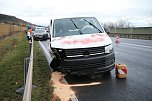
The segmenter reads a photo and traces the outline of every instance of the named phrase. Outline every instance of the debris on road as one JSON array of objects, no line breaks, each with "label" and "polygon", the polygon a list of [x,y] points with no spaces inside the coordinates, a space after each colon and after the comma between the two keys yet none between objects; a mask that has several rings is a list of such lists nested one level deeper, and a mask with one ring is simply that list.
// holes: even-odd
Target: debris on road
[{"label": "debris on road", "polygon": [[54,96],[53,96],[52,101],[53,101],[53,99],[56,99],[54,97],[58,97],[60,99],[62,100],[59,100],[59,101],[63,100],[61,101],[69,101],[71,97],[72,98],[74,94],[74,93],[70,88],[70,86],[68,86],[62,82],[64,75],[60,72],[53,72],[52,74],[51,81],[50,82],[53,87],[54,85],[55,90],[54,88]]},{"label": "debris on road", "polygon": [[71,101],[71,99],[75,97],[75,92],[73,91],[72,90],[70,87],[87,86],[98,85],[102,83],[100,82],[96,82],[85,84],[71,84],[73,85],[67,84],[67,83],[64,78],[64,74],[63,74],[60,72],[53,72],[51,78],[50,84],[55,88],[54,91],[54,93],[52,97],[52,101],[56,101],[58,99],[60,101]]}]

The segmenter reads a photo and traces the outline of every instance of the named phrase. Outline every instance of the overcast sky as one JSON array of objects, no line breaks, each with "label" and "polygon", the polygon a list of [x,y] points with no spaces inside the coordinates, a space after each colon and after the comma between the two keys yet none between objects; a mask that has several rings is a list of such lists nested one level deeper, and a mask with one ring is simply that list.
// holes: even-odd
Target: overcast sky
[{"label": "overcast sky", "polygon": [[35,24],[44,25],[48,25],[51,18],[60,17],[82,16],[94,16],[98,18],[100,22],[115,22],[124,19],[134,26],[148,26],[148,20],[152,18],[152,0],[0,0],[0,13],[10,15],[12,15]]}]

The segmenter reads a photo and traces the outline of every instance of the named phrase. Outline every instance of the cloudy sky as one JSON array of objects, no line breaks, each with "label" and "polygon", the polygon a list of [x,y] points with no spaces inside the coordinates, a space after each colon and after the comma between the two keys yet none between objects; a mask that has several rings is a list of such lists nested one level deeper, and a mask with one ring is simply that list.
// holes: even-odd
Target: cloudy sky
[{"label": "cloudy sky", "polygon": [[35,24],[44,25],[48,25],[51,18],[61,17],[86,16],[94,16],[98,18],[100,22],[116,22],[120,20],[127,20],[131,25],[136,26],[148,26],[148,22],[152,17],[152,0],[0,0],[0,13],[10,15],[12,15]]}]

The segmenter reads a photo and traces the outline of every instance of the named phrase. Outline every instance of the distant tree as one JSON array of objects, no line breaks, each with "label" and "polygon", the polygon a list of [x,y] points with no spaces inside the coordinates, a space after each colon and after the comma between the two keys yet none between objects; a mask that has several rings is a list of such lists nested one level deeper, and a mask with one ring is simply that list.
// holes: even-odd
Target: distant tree
[{"label": "distant tree", "polygon": [[106,22],[105,24],[104,22],[104,27],[115,28],[117,26],[116,23],[110,22]]},{"label": "distant tree", "polygon": [[147,21],[151,28],[152,26],[152,12],[149,17],[148,16]]},{"label": "distant tree", "polygon": [[117,24],[117,28],[129,28],[130,27],[130,23],[126,20],[119,20]]},{"label": "distant tree", "polygon": [[126,28],[134,27],[132,26],[134,25],[131,26],[130,22],[127,21],[126,24]]},{"label": "distant tree", "polygon": [[120,20],[114,23],[112,22],[107,22],[103,24],[105,26],[103,27],[116,28],[130,28],[131,26],[130,27],[130,22],[127,20]]}]

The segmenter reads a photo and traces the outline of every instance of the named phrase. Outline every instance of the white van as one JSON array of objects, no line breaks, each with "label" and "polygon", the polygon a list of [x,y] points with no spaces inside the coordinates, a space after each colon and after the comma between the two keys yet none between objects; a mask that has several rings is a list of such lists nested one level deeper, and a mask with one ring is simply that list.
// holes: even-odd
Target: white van
[{"label": "white van", "polygon": [[69,18],[55,19],[51,20],[50,27],[50,37],[51,35],[50,41],[51,55],[52,53],[54,57],[50,65],[54,70],[59,70],[65,73],[71,74],[82,75],[99,74],[97,73],[108,72],[115,68],[115,56],[113,48],[111,39],[110,38],[106,33],[104,29],[99,23],[95,17],[72,17],[74,18]]}]

